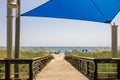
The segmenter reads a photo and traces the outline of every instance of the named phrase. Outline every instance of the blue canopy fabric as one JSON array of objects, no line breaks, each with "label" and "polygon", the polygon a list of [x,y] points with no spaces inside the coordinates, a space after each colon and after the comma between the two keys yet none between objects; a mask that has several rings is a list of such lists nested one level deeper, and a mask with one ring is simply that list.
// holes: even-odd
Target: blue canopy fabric
[{"label": "blue canopy fabric", "polygon": [[38,7],[23,14],[21,15],[24,16],[28,16],[43,17],[60,18],[69,19],[84,20],[98,22],[102,22],[106,23],[104,22],[110,23],[114,18],[120,10],[120,0],[51,0],[46,3]]}]

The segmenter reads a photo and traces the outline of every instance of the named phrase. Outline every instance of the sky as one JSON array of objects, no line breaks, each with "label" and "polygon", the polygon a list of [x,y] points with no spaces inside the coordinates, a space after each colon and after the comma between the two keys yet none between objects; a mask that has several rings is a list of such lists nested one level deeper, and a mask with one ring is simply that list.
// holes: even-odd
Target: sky
[{"label": "sky", "polygon": [[[59,19],[52,18],[34,17],[25,17],[21,16],[20,35],[20,46],[111,46],[111,25],[109,24],[101,23],[86,21],[77,20]],[[0,0],[0,46],[5,46],[6,48],[6,35],[7,31],[6,20],[6,0]],[[46,0],[21,0],[21,14],[35,8],[44,3],[48,1]],[[118,46],[120,46],[120,12],[114,19],[111,24],[114,22],[118,25]],[[13,10],[13,46],[15,45],[14,40],[15,42],[15,10]]]}]

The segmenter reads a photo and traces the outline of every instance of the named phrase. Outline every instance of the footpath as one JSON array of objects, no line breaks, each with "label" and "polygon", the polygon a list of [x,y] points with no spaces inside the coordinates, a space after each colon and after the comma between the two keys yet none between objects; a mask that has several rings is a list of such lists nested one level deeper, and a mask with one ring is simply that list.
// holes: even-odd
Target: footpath
[{"label": "footpath", "polygon": [[71,64],[64,60],[64,53],[59,53],[61,54],[53,54],[53,55],[55,59],[52,60],[41,72],[37,75],[36,80],[90,80],[81,73],[74,68]]}]

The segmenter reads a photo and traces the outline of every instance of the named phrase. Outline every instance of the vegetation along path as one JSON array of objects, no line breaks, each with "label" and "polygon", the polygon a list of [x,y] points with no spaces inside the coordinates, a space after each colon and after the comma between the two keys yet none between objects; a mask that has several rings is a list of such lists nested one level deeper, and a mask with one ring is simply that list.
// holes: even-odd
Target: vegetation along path
[{"label": "vegetation along path", "polygon": [[52,60],[41,72],[37,75],[36,80],[90,80],[87,78],[73,67],[72,66],[72,65],[68,63],[68,62],[64,60],[64,53],[60,53],[62,54],[53,54],[53,55],[55,59]]}]

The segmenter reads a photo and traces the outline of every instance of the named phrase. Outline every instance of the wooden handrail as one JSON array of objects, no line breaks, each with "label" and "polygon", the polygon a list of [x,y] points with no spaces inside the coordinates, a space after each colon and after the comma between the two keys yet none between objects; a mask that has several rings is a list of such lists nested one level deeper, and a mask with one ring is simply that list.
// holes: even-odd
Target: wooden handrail
[{"label": "wooden handrail", "polygon": [[[28,72],[29,70],[28,74],[29,72],[29,77],[25,79],[29,80],[33,80],[39,71],[45,66],[47,62],[51,60],[53,58],[50,54],[49,56],[42,57],[29,59],[0,59],[0,64],[4,64],[3,68],[4,66],[5,68],[4,67],[5,71],[4,69],[5,73],[4,71],[5,75],[4,77],[6,77],[4,79],[0,79],[1,80],[11,80],[11,76],[10,78],[11,73],[10,68],[11,66],[9,65],[14,64],[28,64],[29,66]],[[21,78],[20,78],[16,80],[21,80]],[[18,74],[20,73],[16,73],[14,74]]]},{"label": "wooden handrail", "polygon": [[[69,62],[76,68],[82,72],[86,75],[90,77],[91,79],[95,80],[99,80],[106,79],[104,80],[115,79],[120,79],[120,58],[93,58],[87,57],[75,56],[67,55],[66,54],[65,59]],[[101,75],[99,71],[103,71],[104,73],[104,75]],[[110,73],[112,74],[109,74]]]}]

